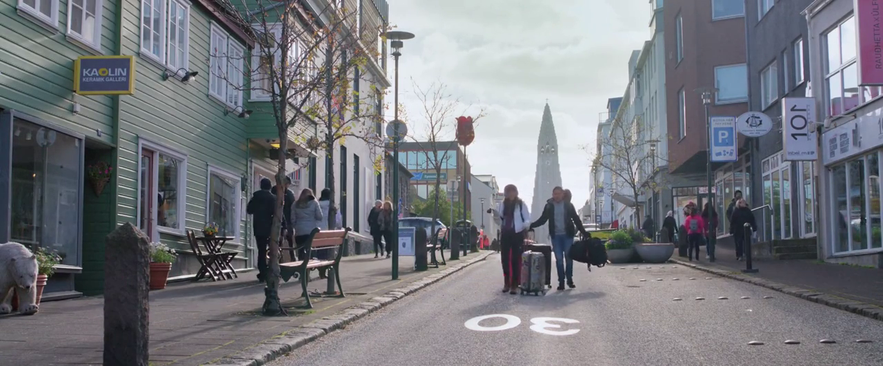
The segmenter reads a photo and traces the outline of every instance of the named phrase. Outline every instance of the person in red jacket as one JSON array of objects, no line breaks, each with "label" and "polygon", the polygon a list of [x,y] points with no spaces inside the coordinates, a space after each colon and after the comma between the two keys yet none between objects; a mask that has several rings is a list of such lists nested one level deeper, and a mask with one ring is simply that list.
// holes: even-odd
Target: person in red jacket
[{"label": "person in red jacket", "polygon": [[693,259],[694,247],[695,249],[695,255],[697,260],[699,260],[699,247],[703,239],[703,236],[705,232],[705,223],[697,207],[696,207],[691,203],[687,206],[693,206],[690,211],[690,215],[686,217],[684,224],[687,231],[689,247],[688,248],[688,257],[691,262]]}]

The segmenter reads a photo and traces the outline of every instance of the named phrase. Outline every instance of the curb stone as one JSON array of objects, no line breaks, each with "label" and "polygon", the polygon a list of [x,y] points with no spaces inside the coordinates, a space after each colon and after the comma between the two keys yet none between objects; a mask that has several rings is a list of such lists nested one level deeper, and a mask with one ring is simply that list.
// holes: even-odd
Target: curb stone
[{"label": "curb stone", "polygon": [[771,281],[750,276],[741,275],[741,273],[705,267],[674,259],[669,260],[675,263],[684,266],[736,280],[767,288],[789,295],[813,302],[849,312],[877,320],[883,321],[883,308],[875,305],[843,298],[814,290],[805,289],[798,287],[786,285]]},{"label": "curb stone", "polygon": [[495,252],[487,252],[420,280],[407,287],[390,290],[381,296],[375,297],[348,308],[343,311],[308,323],[276,336],[230,356],[222,358],[210,365],[216,366],[261,366],[284,356],[296,349],[345,327],[351,323],[381,309],[398,300],[412,294],[476,263],[484,260]]}]

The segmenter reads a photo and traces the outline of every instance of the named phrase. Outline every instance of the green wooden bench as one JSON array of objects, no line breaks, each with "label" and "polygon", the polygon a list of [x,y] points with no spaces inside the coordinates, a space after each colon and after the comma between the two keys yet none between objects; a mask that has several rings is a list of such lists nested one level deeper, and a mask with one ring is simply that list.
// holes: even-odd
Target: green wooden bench
[{"label": "green wooden bench", "polygon": [[[306,255],[304,259],[299,261],[280,263],[280,273],[284,281],[288,282],[296,273],[304,291],[302,295],[306,298],[307,308],[313,308],[307,287],[309,282],[309,272],[314,269],[327,268],[332,271],[336,282],[340,297],[345,297],[344,291],[342,290],[339,269],[340,262],[343,250],[341,250],[351,229],[322,231],[317,228],[311,232],[308,241],[304,244]],[[333,260],[327,260],[311,259],[314,251],[325,251],[338,249]]]}]

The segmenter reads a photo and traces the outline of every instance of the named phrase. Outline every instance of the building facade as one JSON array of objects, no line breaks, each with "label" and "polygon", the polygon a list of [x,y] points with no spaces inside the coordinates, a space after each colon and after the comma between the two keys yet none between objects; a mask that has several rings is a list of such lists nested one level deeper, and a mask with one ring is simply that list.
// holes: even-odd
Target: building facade
[{"label": "building facade", "polygon": [[[533,221],[537,220],[542,214],[547,200],[551,198],[553,188],[557,186],[562,186],[562,181],[558,156],[558,149],[557,138],[550,108],[547,102],[544,108],[538,139],[537,152],[537,161],[535,175],[535,180],[533,194],[533,201],[531,207],[531,216]],[[535,238],[541,241],[549,237],[548,224],[535,229]]]},{"label": "building facade", "polygon": [[497,237],[498,230],[500,229],[494,220],[492,215],[487,213],[487,209],[494,207],[500,187],[498,185],[496,179],[493,175],[473,175],[471,184],[472,200],[471,218],[476,227],[483,229],[486,235],[490,238]]},{"label": "building facade", "polygon": [[410,181],[410,198],[412,203],[429,199],[430,195],[435,188],[437,177],[436,165],[441,166],[441,171],[439,189],[452,203],[465,202],[467,211],[471,210],[472,195],[469,189],[471,177],[471,166],[461,147],[454,141],[441,141],[434,144],[427,142],[399,142],[399,160],[413,175]]},{"label": "building facade", "polygon": [[[870,2],[859,2],[860,8],[855,8],[855,2],[847,0],[815,1],[804,11],[808,25],[809,76],[815,101],[817,126],[820,130],[820,157],[817,162],[819,177],[817,194],[820,199],[818,215],[819,258],[832,262],[855,264],[883,268],[883,239],[880,234],[881,230],[880,181],[879,176],[883,147],[882,129],[883,105],[881,87],[872,81],[873,70],[860,70],[860,61],[873,62],[875,53],[874,32],[865,27],[874,27],[874,15],[877,11]],[[859,25],[858,18],[867,23]]]},{"label": "building facade", "polygon": [[601,114],[602,119],[599,123],[596,136],[596,148],[593,160],[591,173],[593,182],[591,187],[589,200],[595,205],[593,222],[600,225],[603,228],[607,228],[614,221],[613,208],[613,201],[611,197],[612,192],[612,172],[604,167],[609,166],[609,162],[603,162],[603,165],[601,159],[605,159],[609,160],[609,147],[604,144],[604,140],[611,132],[612,121],[616,114],[622,101],[622,97],[608,98],[607,108],[607,112]]}]

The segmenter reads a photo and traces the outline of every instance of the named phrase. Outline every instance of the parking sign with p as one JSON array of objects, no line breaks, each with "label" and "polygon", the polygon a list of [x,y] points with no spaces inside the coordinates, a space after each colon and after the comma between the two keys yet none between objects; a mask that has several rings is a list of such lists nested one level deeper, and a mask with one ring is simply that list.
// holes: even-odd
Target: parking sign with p
[{"label": "parking sign with p", "polygon": [[716,162],[733,162],[738,160],[737,147],[737,137],[735,123],[736,117],[711,117],[710,121],[711,127],[711,161]]}]

